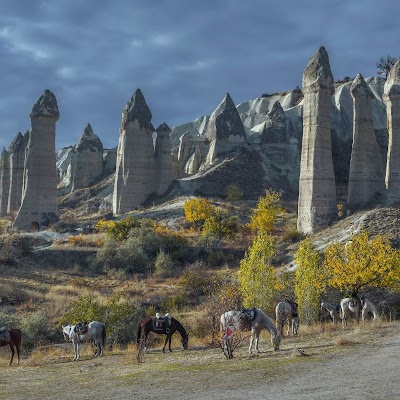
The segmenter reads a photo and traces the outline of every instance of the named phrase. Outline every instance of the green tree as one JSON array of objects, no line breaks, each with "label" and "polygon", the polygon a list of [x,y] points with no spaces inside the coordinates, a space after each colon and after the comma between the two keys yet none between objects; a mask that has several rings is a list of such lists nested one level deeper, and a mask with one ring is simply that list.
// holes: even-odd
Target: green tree
[{"label": "green tree", "polygon": [[243,192],[240,190],[238,186],[234,184],[230,184],[227,188],[226,199],[228,201],[236,201],[241,200],[243,196]]},{"label": "green tree", "polygon": [[376,66],[378,69],[377,74],[382,75],[386,78],[394,64],[396,63],[399,58],[397,58],[393,57],[388,54],[386,57],[381,57],[379,61],[377,62]]},{"label": "green tree", "polygon": [[322,257],[314,248],[311,240],[307,237],[300,245],[294,259],[298,267],[295,272],[295,282],[294,291],[299,307],[300,320],[308,324],[309,324],[317,320],[320,301],[320,296],[325,290],[326,285],[325,276],[322,266]]},{"label": "green tree", "polygon": [[211,215],[214,212],[215,208],[210,201],[201,197],[196,198],[191,198],[186,201],[184,205],[184,211],[186,220],[196,226],[201,227],[204,223]]},{"label": "green tree", "polygon": [[400,252],[392,248],[388,240],[380,234],[370,241],[366,231],[362,231],[354,235],[351,240],[345,244],[336,242],[328,247],[325,252],[324,267],[326,271],[329,285],[342,291],[346,291],[358,294],[363,290],[373,287],[397,290],[400,288]]},{"label": "green tree", "polygon": [[258,200],[257,208],[252,210],[252,214],[250,220],[249,226],[255,232],[268,234],[273,230],[277,217],[277,216],[285,211],[282,206],[281,197],[281,193],[274,191],[266,191],[266,195]]},{"label": "green tree", "polygon": [[277,288],[278,284],[274,269],[271,264],[271,260],[275,255],[275,244],[272,238],[265,234],[259,234],[255,239],[248,251],[240,262],[238,277],[243,300],[244,307],[258,307],[269,313],[274,311],[273,305],[277,296]]},{"label": "green tree", "polygon": [[230,216],[225,212],[221,210],[215,210],[206,220],[204,223],[202,232],[203,236],[220,240],[224,237],[230,238],[234,237],[238,230],[237,218]]}]

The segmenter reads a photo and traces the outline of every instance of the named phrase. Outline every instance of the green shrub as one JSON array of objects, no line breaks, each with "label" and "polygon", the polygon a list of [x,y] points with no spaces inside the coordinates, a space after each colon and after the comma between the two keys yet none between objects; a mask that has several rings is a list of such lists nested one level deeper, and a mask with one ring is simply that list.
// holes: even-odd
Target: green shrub
[{"label": "green shrub", "polygon": [[285,242],[295,243],[300,241],[303,240],[304,236],[303,234],[297,231],[297,229],[291,229],[283,235],[282,240]]},{"label": "green shrub", "polygon": [[19,318],[14,315],[10,314],[11,313],[0,312],[0,327],[16,328],[20,327],[20,323]]},{"label": "green shrub", "polygon": [[174,271],[174,263],[170,255],[162,250],[158,253],[158,254],[155,261],[155,265],[154,276],[159,277],[168,277],[173,275]]},{"label": "green shrub", "polygon": [[182,294],[180,294],[170,297],[163,302],[161,306],[161,311],[166,313],[169,312],[169,313],[179,311],[183,309],[186,306],[187,302],[185,298]]},{"label": "green shrub", "polygon": [[24,347],[30,349],[34,347],[38,343],[43,343],[51,341],[55,338],[56,332],[48,316],[42,312],[38,312],[23,319],[21,323],[22,327],[23,343]]}]

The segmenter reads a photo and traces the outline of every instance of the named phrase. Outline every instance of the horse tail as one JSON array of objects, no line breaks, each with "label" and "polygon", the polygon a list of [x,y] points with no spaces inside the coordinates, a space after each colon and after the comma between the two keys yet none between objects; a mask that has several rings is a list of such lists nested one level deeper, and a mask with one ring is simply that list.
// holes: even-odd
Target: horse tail
[{"label": "horse tail", "polygon": [[137,344],[141,343],[140,342],[142,331],[142,326],[141,322],[143,321],[139,321],[137,331]]},{"label": "horse tail", "polygon": [[102,346],[104,349],[106,342],[106,331],[105,326],[103,323],[102,338]]}]

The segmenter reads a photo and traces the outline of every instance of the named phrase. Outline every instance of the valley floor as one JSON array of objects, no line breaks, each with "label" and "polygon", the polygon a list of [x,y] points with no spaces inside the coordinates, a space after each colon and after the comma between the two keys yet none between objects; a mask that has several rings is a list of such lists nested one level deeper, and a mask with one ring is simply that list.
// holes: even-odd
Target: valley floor
[{"label": "valley floor", "polygon": [[246,345],[238,348],[233,359],[227,361],[219,348],[193,347],[185,352],[180,350],[176,342],[173,353],[164,354],[158,349],[150,349],[141,365],[136,362],[134,350],[109,353],[101,358],[93,358],[87,355],[81,361],[73,362],[71,348],[64,354],[40,360],[39,365],[32,361],[33,355],[21,360],[21,366],[6,367],[9,353],[2,350],[0,360],[0,399],[23,400],[72,398],[87,399],[153,399],[157,398],[180,399],[331,399],[398,399],[400,388],[398,377],[400,354],[400,321],[368,323],[361,326],[353,325],[348,328],[321,326],[318,332],[306,332],[296,337],[283,338],[280,352],[273,352],[265,335],[260,343],[261,354],[248,357]]}]

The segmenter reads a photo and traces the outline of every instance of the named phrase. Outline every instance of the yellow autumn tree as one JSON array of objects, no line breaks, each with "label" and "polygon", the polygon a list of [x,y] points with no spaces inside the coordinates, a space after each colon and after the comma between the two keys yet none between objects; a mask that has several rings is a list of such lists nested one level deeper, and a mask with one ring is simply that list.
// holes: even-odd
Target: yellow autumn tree
[{"label": "yellow autumn tree", "polygon": [[295,255],[294,259],[297,266],[295,273],[295,281],[294,290],[297,301],[299,305],[299,310],[300,320],[306,324],[310,324],[317,320],[320,301],[320,295],[325,291],[326,285],[325,275],[322,264],[322,257],[314,248],[311,240],[307,237],[300,245]]},{"label": "yellow autumn tree", "polygon": [[281,197],[281,193],[274,191],[266,191],[265,197],[259,198],[259,200],[256,208],[252,210],[252,214],[250,220],[249,225],[252,230],[256,232],[264,233],[268,234],[273,230],[277,217],[277,216],[285,211],[282,206]]},{"label": "yellow autumn tree", "polygon": [[366,231],[362,231],[354,235],[351,240],[345,244],[337,243],[332,244],[326,249],[325,254],[324,267],[328,277],[328,285],[342,291],[346,291],[358,294],[363,290],[368,288],[375,287],[386,289],[399,290],[400,286],[400,252],[392,248],[387,238],[381,235],[379,235],[370,240]]},{"label": "yellow autumn tree", "polygon": [[211,216],[215,209],[215,208],[210,201],[201,197],[196,198],[191,198],[187,200],[184,204],[184,212],[186,220],[191,223],[198,227],[203,225],[206,220]]},{"label": "yellow autumn tree", "polygon": [[277,287],[278,283],[275,273],[275,269],[271,266],[271,261],[275,254],[275,244],[272,238],[265,234],[259,234],[255,239],[248,251],[240,262],[240,266],[238,276],[244,307],[257,307],[262,309],[268,313],[274,312],[274,306],[277,296]]}]

